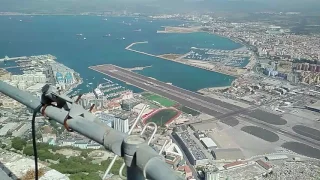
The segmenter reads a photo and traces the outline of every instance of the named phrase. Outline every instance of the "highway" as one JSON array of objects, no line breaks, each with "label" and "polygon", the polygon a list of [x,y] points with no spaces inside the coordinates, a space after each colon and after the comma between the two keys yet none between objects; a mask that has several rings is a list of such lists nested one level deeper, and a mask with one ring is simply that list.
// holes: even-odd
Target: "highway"
[{"label": "highway", "polygon": [[127,70],[113,65],[98,65],[100,66],[89,67],[89,68],[99,72],[107,75],[111,77],[128,83],[139,88],[155,93],[173,100],[188,107],[215,117],[221,120],[222,119],[235,115],[246,116],[246,118],[242,118],[248,122],[256,125],[278,134],[282,134],[295,140],[299,141],[308,145],[312,147],[320,149],[320,142],[310,138],[294,133],[288,131],[287,129],[278,127],[251,117],[247,112],[256,109],[256,107],[251,107],[247,109],[223,102],[219,100],[204,96],[169,84],[162,82],[156,80]]}]

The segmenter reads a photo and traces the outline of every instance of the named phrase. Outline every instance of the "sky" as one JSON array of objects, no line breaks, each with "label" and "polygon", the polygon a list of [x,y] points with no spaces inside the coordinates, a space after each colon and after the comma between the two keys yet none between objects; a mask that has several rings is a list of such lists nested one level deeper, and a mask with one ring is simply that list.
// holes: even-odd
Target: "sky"
[{"label": "sky", "polygon": [[52,11],[74,11],[78,12],[91,11],[104,11],[108,10],[131,9],[137,11],[146,12],[151,11],[156,13],[170,11],[184,12],[193,11],[249,11],[253,12],[255,11],[272,10],[295,11],[320,11],[320,0],[0,0],[0,11]]}]

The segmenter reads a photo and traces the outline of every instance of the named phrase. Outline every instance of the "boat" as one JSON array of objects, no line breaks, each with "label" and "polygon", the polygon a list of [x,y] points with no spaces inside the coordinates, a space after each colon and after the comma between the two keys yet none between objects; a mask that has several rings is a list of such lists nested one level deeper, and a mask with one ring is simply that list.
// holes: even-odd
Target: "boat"
[{"label": "boat", "polygon": [[110,34],[106,34],[108,35],[104,35],[103,37],[110,37],[112,35]]},{"label": "boat", "polygon": [[83,39],[86,40],[85,36]]},{"label": "boat", "polygon": [[103,96],[104,94],[99,88],[95,88],[93,92],[95,95],[97,99],[99,96]]},{"label": "boat", "polygon": [[109,19],[105,18],[104,20],[107,21]]},{"label": "boat", "polygon": [[75,34],[78,36],[83,36],[83,34],[79,33],[81,34]]},{"label": "boat", "polygon": [[121,38],[124,40],[125,40],[125,37]]},{"label": "boat", "polygon": [[135,30],[133,31],[140,32],[141,32],[141,29],[137,29],[139,30]]}]

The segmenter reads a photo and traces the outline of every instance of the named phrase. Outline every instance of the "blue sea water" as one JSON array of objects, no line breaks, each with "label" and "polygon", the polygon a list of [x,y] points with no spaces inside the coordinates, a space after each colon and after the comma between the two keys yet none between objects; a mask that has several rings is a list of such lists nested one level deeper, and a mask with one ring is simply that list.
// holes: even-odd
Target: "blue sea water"
[{"label": "blue sea water", "polygon": [[[137,46],[133,48],[154,54],[173,53],[184,53],[193,46],[202,47],[207,47],[213,44],[217,47],[224,49],[234,49],[239,47],[240,45],[228,39],[217,36],[204,33],[180,34],[157,34],[156,31],[161,29],[161,26],[179,25],[184,22],[169,20],[158,20],[138,19],[127,17],[109,17],[106,22],[103,17],[93,16],[12,16],[0,16],[0,22],[1,26],[0,31],[0,57],[7,55],[10,57],[49,54],[56,56],[58,61],[73,69],[80,74],[85,82],[79,87],[84,93],[91,89],[86,87],[87,83],[91,82],[95,85],[104,82],[103,77],[110,79],[104,75],[89,69],[88,66],[103,64],[114,64],[122,67],[153,66],[149,68],[137,72],[147,76],[155,78],[162,81],[169,82],[186,89],[194,91],[207,87],[216,87],[229,85],[234,78],[229,76],[196,68],[154,57],[148,56],[125,50],[125,47],[134,42],[143,41],[150,41],[146,44]],[[75,36],[82,32],[83,37]],[[102,37],[107,34],[111,34],[111,37]],[[136,91],[139,89],[127,86]],[[141,28],[141,32],[133,31]],[[82,39],[86,36],[86,40]],[[125,36],[125,40],[121,39]]]}]

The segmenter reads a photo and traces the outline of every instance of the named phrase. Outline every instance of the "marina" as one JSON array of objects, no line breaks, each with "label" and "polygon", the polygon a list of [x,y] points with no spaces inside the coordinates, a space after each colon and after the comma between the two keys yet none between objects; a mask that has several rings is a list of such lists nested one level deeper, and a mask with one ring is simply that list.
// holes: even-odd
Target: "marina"
[{"label": "marina", "polygon": [[131,44],[124,49],[146,55],[172,61],[183,64],[219,73],[236,77],[246,72],[245,69],[252,66],[252,62],[250,62],[255,60],[254,56],[251,51],[244,47],[239,48],[234,50],[221,50],[217,49],[203,48],[191,47],[189,52],[185,54],[168,54],[156,55],[136,50],[132,49],[133,45],[140,44],[148,43],[148,40],[143,42],[136,42]]},{"label": "marina", "polygon": [[249,59],[251,56],[251,52],[245,49],[235,50],[220,50],[214,49],[200,48],[192,47],[191,50],[185,58],[186,59],[205,61],[212,63],[223,65],[225,66],[240,67],[246,66],[246,64],[248,64]]},{"label": "marina", "polygon": [[98,85],[93,91],[97,98],[101,96],[106,97],[108,99],[112,99],[118,97],[122,94],[126,92],[127,92],[131,91],[122,86],[116,83],[114,83],[110,80],[105,78],[103,78],[106,82],[99,84]]}]

